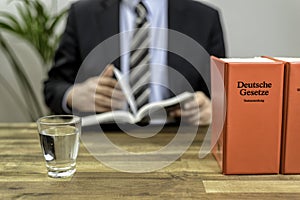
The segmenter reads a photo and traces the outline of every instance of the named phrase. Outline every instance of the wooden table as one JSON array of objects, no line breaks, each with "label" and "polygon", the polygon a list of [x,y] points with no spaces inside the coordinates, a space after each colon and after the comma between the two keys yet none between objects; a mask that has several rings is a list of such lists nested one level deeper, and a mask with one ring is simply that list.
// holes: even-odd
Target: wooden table
[{"label": "wooden table", "polygon": [[[294,175],[279,175],[225,176],[220,173],[220,170],[214,158],[210,155],[203,160],[199,160],[198,153],[203,137],[203,130],[198,133],[195,140],[186,153],[179,159],[169,166],[158,171],[146,173],[128,173],[116,171],[105,166],[93,157],[81,143],[77,163],[77,171],[72,178],[62,179],[55,179],[47,177],[44,162],[39,144],[39,140],[36,125],[32,123],[18,124],[3,124],[0,124],[0,199],[92,199],[212,199],[300,199],[300,176]],[[141,139],[129,144],[131,148],[151,147],[167,140],[174,136],[171,131],[166,131],[165,133],[161,133],[146,143]],[[121,140],[123,144],[129,138],[121,133],[109,133],[112,140],[117,143]]]}]

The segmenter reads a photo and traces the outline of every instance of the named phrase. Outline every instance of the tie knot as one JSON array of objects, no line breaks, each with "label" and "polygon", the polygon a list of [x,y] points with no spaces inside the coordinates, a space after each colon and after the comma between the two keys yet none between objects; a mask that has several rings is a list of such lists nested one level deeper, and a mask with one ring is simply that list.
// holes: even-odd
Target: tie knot
[{"label": "tie knot", "polygon": [[140,1],[137,5],[135,9],[135,10],[137,17],[137,21],[141,23],[142,22],[146,19],[147,15],[147,9],[142,1]]}]

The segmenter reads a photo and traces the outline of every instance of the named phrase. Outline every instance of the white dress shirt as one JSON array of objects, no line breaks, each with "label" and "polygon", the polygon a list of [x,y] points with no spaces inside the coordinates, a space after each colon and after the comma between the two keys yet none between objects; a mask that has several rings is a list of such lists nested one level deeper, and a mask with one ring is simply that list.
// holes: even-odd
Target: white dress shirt
[{"label": "white dress shirt", "polygon": [[[147,19],[150,24],[150,46],[152,47],[149,52],[151,58],[150,62],[151,76],[151,92],[149,102],[159,101],[168,97],[168,90],[165,88],[168,87],[168,76],[166,64],[167,64],[167,52],[162,49],[167,49],[167,31],[168,23],[167,17],[168,15],[168,0],[142,0],[147,9],[148,13]],[[130,43],[133,31],[135,28],[135,20],[136,16],[135,12],[135,8],[139,1],[140,0],[123,0],[120,5],[120,18],[121,46],[121,69],[124,74],[128,74],[129,70],[129,55]]]}]

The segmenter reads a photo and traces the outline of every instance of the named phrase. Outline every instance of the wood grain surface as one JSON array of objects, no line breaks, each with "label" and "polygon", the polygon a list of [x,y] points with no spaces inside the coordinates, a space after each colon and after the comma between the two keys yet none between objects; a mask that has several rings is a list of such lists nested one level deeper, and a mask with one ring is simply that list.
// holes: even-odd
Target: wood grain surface
[{"label": "wood grain surface", "polygon": [[[213,157],[209,154],[205,159],[199,160],[198,154],[205,133],[206,127],[200,129],[193,143],[185,153],[172,164],[155,172],[143,173],[132,173],[120,172],[104,165],[90,154],[82,143],[77,161],[77,171],[73,177],[64,179],[54,179],[47,176],[46,169],[39,142],[38,132],[35,123],[1,123],[0,128],[0,199],[45,199],[49,200],[68,199],[300,199],[300,175],[235,175],[228,176],[222,175],[218,166]],[[152,151],[160,148],[168,143],[175,135],[176,129],[168,127],[152,138],[144,139],[134,139],[121,132],[111,132],[106,134],[112,142],[126,149],[135,152],[142,151]]]}]

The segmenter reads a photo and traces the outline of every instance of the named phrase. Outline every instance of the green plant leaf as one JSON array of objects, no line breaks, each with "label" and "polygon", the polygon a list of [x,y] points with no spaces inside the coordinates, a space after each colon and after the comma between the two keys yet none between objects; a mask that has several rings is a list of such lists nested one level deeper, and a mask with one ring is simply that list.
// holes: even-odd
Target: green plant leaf
[{"label": "green plant leaf", "polygon": [[32,1],[33,3],[34,9],[35,9],[37,13],[36,12],[37,16],[37,19],[41,24],[46,25],[49,19],[50,14],[46,11],[45,6],[42,2],[38,1]]},{"label": "green plant leaf", "polygon": [[2,19],[1,20],[2,24],[7,24],[7,26],[10,26],[13,31],[20,33],[22,32],[22,27],[18,21],[16,20],[16,16],[15,16],[11,14],[6,12],[0,11],[0,15]]},{"label": "green plant leaf", "polygon": [[[24,4],[22,7],[22,4],[17,4],[19,5],[16,5],[17,10],[20,15],[21,19],[21,21],[23,28],[23,33],[19,35],[26,40],[35,47],[38,51],[39,52],[39,46],[38,40],[39,36],[37,32],[34,30],[38,29],[37,21],[35,19],[36,17],[32,14],[35,13],[30,10],[30,7],[24,7]],[[31,4],[28,5],[31,6]]]},{"label": "green plant leaf", "polygon": [[65,9],[63,10],[55,16],[52,18],[54,19],[52,23],[51,23],[49,28],[46,30],[52,33],[57,25],[63,18],[67,13],[68,11],[68,9]]},{"label": "green plant leaf", "polygon": [[0,28],[7,31],[14,33],[16,33],[16,31],[15,31],[14,27],[11,26],[4,22],[0,21]]}]

